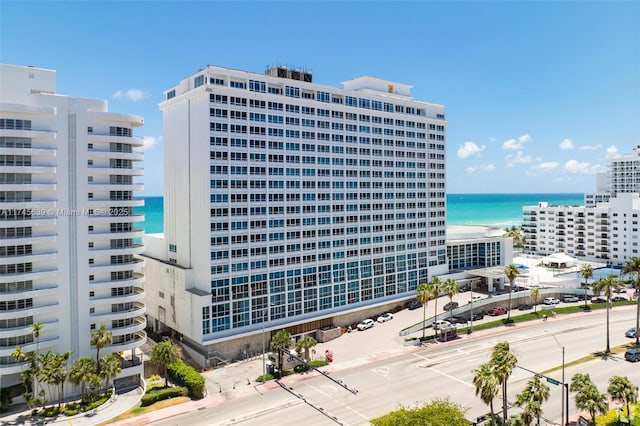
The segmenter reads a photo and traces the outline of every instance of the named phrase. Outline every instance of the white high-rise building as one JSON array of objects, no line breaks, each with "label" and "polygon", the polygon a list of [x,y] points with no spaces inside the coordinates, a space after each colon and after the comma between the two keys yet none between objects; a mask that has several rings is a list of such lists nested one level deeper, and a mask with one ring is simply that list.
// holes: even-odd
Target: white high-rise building
[{"label": "white high-rise building", "polygon": [[148,316],[154,329],[176,331],[193,357],[205,365],[262,349],[264,333],[286,328],[294,335],[308,334],[328,326],[343,326],[413,298],[417,284],[447,272],[446,245],[445,148],[445,107],[412,99],[409,85],[370,77],[360,77],[343,83],[343,88],[314,84],[311,73],[274,66],[262,74],[209,65],[167,90],[160,107],[164,115],[165,176],[164,236],[145,237]]},{"label": "white high-rise building", "polygon": [[[26,367],[25,362],[17,363],[12,354],[19,345],[24,352],[72,352],[69,367],[77,357],[96,357],[96,350],[90,345],[91,334],[103,324],[112,332],[113,343],[103,348],[100,354],[121,353],[123,371],[115,382],[117,390],[137,385],[143,367],[135,352],[146,340],[145,328],[144,281],[138,256],[144,250],[141,241],[143,231],[135,225],[144,217],[134,213],[133,208],[144,203],[133,198],[134,192],[143,189],[140,181],[143,171],[133,166],[144,157],[133,149],[143,145],[142,138],[133,136],[133,129],[144,124],[141,116],[108,112],[106,101],[72,97],[56,94],[56,71],[13,65],[0,65],[0,387],[12,387],[19,394],[23,392],[19,373]],[[43,325],[39,337],[34,337],[31,326],[34,322]],[[69,385],[65,387],[71,393],[80,391]]]},{"label": "white high-rise building", "polygon": [[585,194],[585,206],[559,206],[541,202],[536,206],[523,207],[523,222],[525,238],[525,253],[541,255],[563,252],[582,259],[616,265],[622,265],[630,258],[640,256],[640,234],[639,230],[640,202],[640,152],[637,147],[634,154],[610,159],[607,174],[600,174],[596,176],[597,192]]}]

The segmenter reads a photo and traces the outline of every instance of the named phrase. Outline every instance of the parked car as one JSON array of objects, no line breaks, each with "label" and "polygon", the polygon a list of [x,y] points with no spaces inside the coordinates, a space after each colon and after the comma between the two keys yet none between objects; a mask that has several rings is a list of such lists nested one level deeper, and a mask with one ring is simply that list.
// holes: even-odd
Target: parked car
[{"label": "parked car", "polygon": [[480,300],[484,298],[484,296],[480,295],[473,295],[470,300],[471,301],[476,301]]},{"label": "parked car", "polygon": [[567,303],[578,302],[580,299],[577,297],[573,295],[567,295],[563,296],[563,302]]},{"label": "parked car", "polygon": [[627,301],[627,298],[622,296],[615,296],[610,299],[614,302],[625,301]]},{"label": "parked car", "polygon": [[619,293],[626,293],[627,290],[626,287],[621,287],[617,289],[614,289],[614,292]]},{"label": "parked car", "polygon": [[605,299],[600,297],[596,297],[591,299],[591,303],[605,303],[608,301]]},{"label": "parked car", "polygon": [[360,331],[364,331],[365,330],[373,327],[375,323],[374,322],[372,319],[365,319],[357,325],[357,329]]},{"label": "parked car", "polygon": [[473,320],[480,320],[484,318],[484,312],[482,311],[474,311],[471,317],[472,317]]},{"label": "parked car", "polygon": [[593,296],[594,295],[587,293],[586,295],[583,293],[581,293],[576,296],[577,297],[579,301],[590,300]]},{"label": "parked car", "polygon": [[377,318],[377,322],[382,323],[390,320],[393,319],[393,314],[389,312],[388,312],[381,315]]},{"label": "parked car", "polygon": [[487,314],[491,316],[496,316],[500,315],[505,314],[507,313],[507,309],[499,306],[495,306],[488,311]]},{"label": "parked car", "polygon": [[443,308],[446,311],[450,311],[457,308],[459,305],[459,303],[457,302],[449,302],[445,304]]},{"label": "parked car", "polygon": [[438,320],[433,323],[433,327],[435,330],[439,330],[443,328],[446,328],[451,326],[451,322],[450,322],[446,320]]},{"label": "parked car", "polygon": [[630,349],[625,352],[625,358],[627,361],[634,362],[640,361],[640,348],[633,348],[635,349]]},{"label": "parked car", "polygon": [[518,310],[522,311],[527,310],[528,310],[532,309],[532,305],[528,304],[521,304],[519,305],[518,306]]},{"label": "parked car", "polygon": [[422,307],[422,302],[416,298],[409,303],[408,309],[410,310],[414,310],[419,308]]},{"label": "parked car", "polygon": [[634,338],[640,336],[640,330],[639,330],[634,327],[632,328],[631,328],[625,332],[625,336],[630,338]]},{"label": "parked car", "polygon": [[552,297],[546,297],[543,302],[546,305],[552,305],[559,304],[560,302],[560,300],[556,298]]},{"label": "parked car", "polygon": [[455,324],[466,323],[468,322],[468,320],[465,316],[459,315],[454,315],[448,319],[451,323]]}]

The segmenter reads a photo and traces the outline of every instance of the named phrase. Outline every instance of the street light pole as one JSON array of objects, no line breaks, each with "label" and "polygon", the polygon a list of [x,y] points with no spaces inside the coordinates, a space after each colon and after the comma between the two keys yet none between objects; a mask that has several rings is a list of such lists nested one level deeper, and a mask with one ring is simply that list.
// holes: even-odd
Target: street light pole
[{"label": "street light pole", "polygon": [[473,324],[473,291],[472,286],[473,288],[473,282],[470,282],[470,321],[469,334],[473,333],[472,332]]},{"label": "street light pole", "polygon": [[569,398],[568,391],[568,385],[565,380],[565,346],[561,344],[554,334],[547,330],[545,332],[549,333],[560,347],[561,347],[562,351],[562,378],[561,401],[561,424],[568,426],[569,424],[569,411],[568,402]]},{"label": "street light pole", "polygon": [[264,322],[264,318],[263,316],[262,327],[262,358],[263,374],[262,376],[263,384],[266,380],[266,373],[265,346],[265,335]]}]

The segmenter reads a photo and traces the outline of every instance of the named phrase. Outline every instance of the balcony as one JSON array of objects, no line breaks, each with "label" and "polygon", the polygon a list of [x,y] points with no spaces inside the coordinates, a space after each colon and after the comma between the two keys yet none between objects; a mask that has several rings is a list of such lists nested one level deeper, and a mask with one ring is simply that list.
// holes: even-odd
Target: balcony
[{"label": "balcony", "polygon": [[132,293],[125,294],[119,295],[108,295],[98,296],[90,298],[90,306],[94,307],[97,306],[101,306],[107,304],[119,303],[138,302],[143,302],[145,294],[144,288],[136,287]]},{"label": "balcony", "polygon": [[36,285],[33,289],[29,290],[10,292],[2,292],[2,300],[6,301],[23,299],[27,298],[42,297],[56,295],[59,290],[57,286],[53,285],[50,285],[46,287],[40,285]]},{"label": "balcony", "polygon": [[35,263],[41,261],[51,261],[55,262],[57,258],[57,252],[50,253],[36,253],[26,254],[11,256],[0,256],[0,265],[12,264],[17,263]]},{"label": "balcony", "polygon": [[[30,343],[20,345],[25,353],[34,352],[38,349],[40,353],[44,353],[48,350],[52,349],[58,344],[59,338],[58,336],[52,337],[43,337],[41,336],[38,342],[34,341]],[[0,347],[0,356],[12,356],[13,352],[18,345],[13,346]]]},{"label": "balcony", "polygon": [[113,312],[95,313],[90,315],[92,322],[103,322],[124,319],[138,316],[142,316],[146,313],[146,308],[144,304],[139,302],[135,302],[133,308],[125,311]]},{"label": "balcony", "polygon": [[131,286],[143,288],[144,274],[136,272],[133,273],[133,278],[124,280],[114,280],[98,282],[94,281],[91,281],[90,284],[91,289],[102,289],[116,287]]},{"label": "balcony", "polygon": [[133,324],[125,327],[112,328],[111,331],[113,336],[119,336],[125,334],[134,333],[142,331],[146,328],[146,321],[145,317],[141,316],[142,317],[136,317]]},{"label": "balcony", "polygon": [[11,274],[6,274],[0,275],[0,282],[4,283],[13,282],[17,280],[25,280],[48,279],[57,279],[58,272],[56,267],[52,269],[47,269],[32,271],[18,272]]},{"label": "balcony", "polygon": [[113,255],[119,255],[134,254],[132,255],[140,254],[144,252],[144,244],[132,244],[131,246],[125,247],[118,247],[110,248],[112,247],[104,248],[95,248],[89,250],[89,256],[99,256],[104,255],[108,256]]},{"label": "balcony", "polygon": [[146,333],[144,331],[140,331],[135,333],[133,339],[119,344],[113,344],[104,348],[108,352],[121,352],[139,347],[146,343],[147,337]]},{"label": "balcony", "polygon": [[24,309],[18,310],[4,311],[0,312],[0,320],[9,319],[14,319],[18,317],[24,317],[41,315],[53,312],[55,312],[59,309],[59,305],[56,301],[45,305],[36,303],[34,306]]},{"label": "balcony", "polygon": [[[109,215],[107,211],[107,214],[98,214],[89,216],[90,223],[107,224],[118,222],[127,223],[140,222],[144,222],[145,218],[144,214],[140,214],[120,215],[117,214]],[[98,212],[102,211],[102,209],[99,209]],[[117,208],[115,211],[117,212]]]}]

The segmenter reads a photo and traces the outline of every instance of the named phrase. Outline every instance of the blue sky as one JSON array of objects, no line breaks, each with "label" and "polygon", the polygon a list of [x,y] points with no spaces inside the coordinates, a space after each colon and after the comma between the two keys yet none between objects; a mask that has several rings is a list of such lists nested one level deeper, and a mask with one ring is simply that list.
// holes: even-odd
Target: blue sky
[{"label": "blue sky", "polygon": [[339,86],[342,81],[364,74],[411,84],[413,97],[447,106],[447,191],[453,193],[582,192],[595,189],[594,173],[606,170],[607,157],[630,153],[640,139],[640,1],[485,2],[212,2],[17,2],[1,0],[0,5],[0,62],[57,69],[58,94],[109,100],[109,110],[139,114],[145,117],[145,126],[136,133],[145,137],[145,195],[162,194],[162,117],[157,105],[162,99],[162,91],[209,64],[262,72],[266,65],[278,63],[311,68],[317,83]]}]

